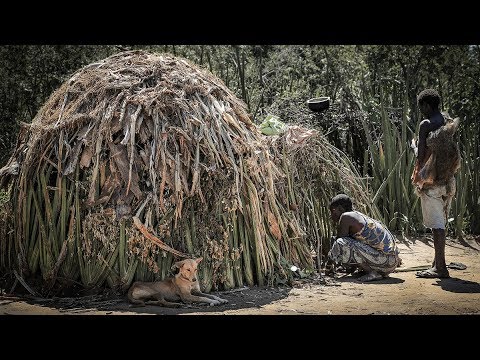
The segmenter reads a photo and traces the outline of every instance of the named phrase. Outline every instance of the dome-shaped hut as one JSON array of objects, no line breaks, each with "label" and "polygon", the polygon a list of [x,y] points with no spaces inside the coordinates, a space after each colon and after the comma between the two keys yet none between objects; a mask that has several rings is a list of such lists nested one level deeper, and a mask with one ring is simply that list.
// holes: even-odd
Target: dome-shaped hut
[{"label": "dome-shaped hut", "polygon": [[[0,172],[0,181],[10,190],[9,219],[6,223],[12,231],[4,234],[0,267],[19,270],[20,276],[28,278],[41,275],[42,290],[46,295],[57,285],[66,286],[79,282],[86,288],[105,285],[125,291],[133,280],[153,281],[168,276],[173,261],[190,256],[204,256],[199,275],[205,290],[256,284],[278,283],[291,278],[291,264],[303,269],[313,269],[312,241],[306,241],[306,233],[316,240],[329,236],[329,225],[318,221],[318,217],[329,218],[319,206],[305,201],[318,195],[305,190],[305,183],[299,184],[301,153],[318,158],[319,141],[326,146],[317,133],[291,128],[281,137],[266,139],[249,118],[244,104],[216,77],[186,60],[165,54],[131,51],[117,54],[81,69],[53,93],[30,124],[22,126],[14,153],[9,162]],[[310,177],[338,172],[340,161],[335,164],[327,162],[325,166],[303,170]],[[314,137],[315,150],[298,150],[298,142]],[[326,200],[335,189],[327,190],[316,186]],[[295,145],[286,150],[285,141]]]}]

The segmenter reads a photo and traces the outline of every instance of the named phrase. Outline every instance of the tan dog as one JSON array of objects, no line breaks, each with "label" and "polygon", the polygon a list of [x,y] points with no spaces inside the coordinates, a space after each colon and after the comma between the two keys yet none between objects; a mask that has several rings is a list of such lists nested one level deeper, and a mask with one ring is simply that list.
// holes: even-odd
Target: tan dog
[{"label": "tan dog", "polygon": [[180,271],[173,277],[167,278],[161,281],[153,282],[137,282],[133,283],[128,292],[128,299],[132,304],[144,306],[146,300],[156,299],[153,301],[147,301],[146,304],[161,305],[171,307],[178,307],[182,304],[173,301],[181,301],[185,303],[200,302],[207,303],[211,306],[229,302],[214,295],[202,293],[200,287],[197,276],[197,267],[203,258],[196,259],[187,259],[174,263],[173,267],[177,267]]}]

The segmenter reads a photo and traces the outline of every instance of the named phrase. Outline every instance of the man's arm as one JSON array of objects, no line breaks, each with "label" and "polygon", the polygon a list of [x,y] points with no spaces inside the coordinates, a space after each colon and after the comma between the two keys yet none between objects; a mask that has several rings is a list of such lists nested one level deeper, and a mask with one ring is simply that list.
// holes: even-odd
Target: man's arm
[{"label": "man's arm", "polygon": [[337,232],[336,236],[337,238],[349,236],[350,234],[350,227],[352,222],[352,218],[346,214],[345,213],[341,215],[337,228]]},{"label": "man's arm", "polygon": [[426,153],[426,139],[428,134],[430,130],[430,126],[431,126],[430,120],[426,119],[420,123],[419,130],[418,150],[417,157],[418,163],[420,167],[422,167],[427,159],[425,159]]}]

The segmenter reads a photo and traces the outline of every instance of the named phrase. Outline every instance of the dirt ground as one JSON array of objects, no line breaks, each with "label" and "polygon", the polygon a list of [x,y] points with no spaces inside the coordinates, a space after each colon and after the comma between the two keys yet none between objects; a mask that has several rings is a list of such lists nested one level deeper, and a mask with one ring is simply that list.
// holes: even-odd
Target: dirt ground
[{"label": "dirt ground", "polygon": [[428,234],[418,239],[407,238],[399,239],[399,245],[403,262],[402,266],[388,278],[369,283],[362,283],[357,280],[358,276],[339,273],[334,277],[318,276],[296,280],[293,287],[248,287],[214,293],[228,300],[228,304],[212,307],[204,305],[186,305],[181,308],[167,308],[155,306],[137,307],[130,307],[124,298],[98,295],[79,298],[64,298],[44,299],[4,294],[0,297],[0,314],[5,315],[189,315],[469,315],[480,314],[480,236],[470,236],[463,240],[447,238],[446,255],[447,265],[452,262],[461,263],[468,267],[463,270],[450,268],[450,279],[426,279],[416,278],[415,272],[408,268],[429,264],[434,255],[432,236]]}]

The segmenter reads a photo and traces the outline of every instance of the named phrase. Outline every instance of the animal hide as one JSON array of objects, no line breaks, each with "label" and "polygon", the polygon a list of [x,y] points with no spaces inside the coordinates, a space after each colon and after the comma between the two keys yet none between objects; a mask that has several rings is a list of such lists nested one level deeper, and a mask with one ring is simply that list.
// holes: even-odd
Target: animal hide
[{"label": "animal hide", "polygon": [[417,186],[419,190],[435,186],[444,185],[448,185],[449,181],[453,177],[460,167],[461,158],[458,144],[454,136],[459,124],[459,118],[452,119],[446,114],[444,114],[446,124],[429,134],[426,141],[428,159],[421,168],[417,159],[411,179],[413,184]]}]

